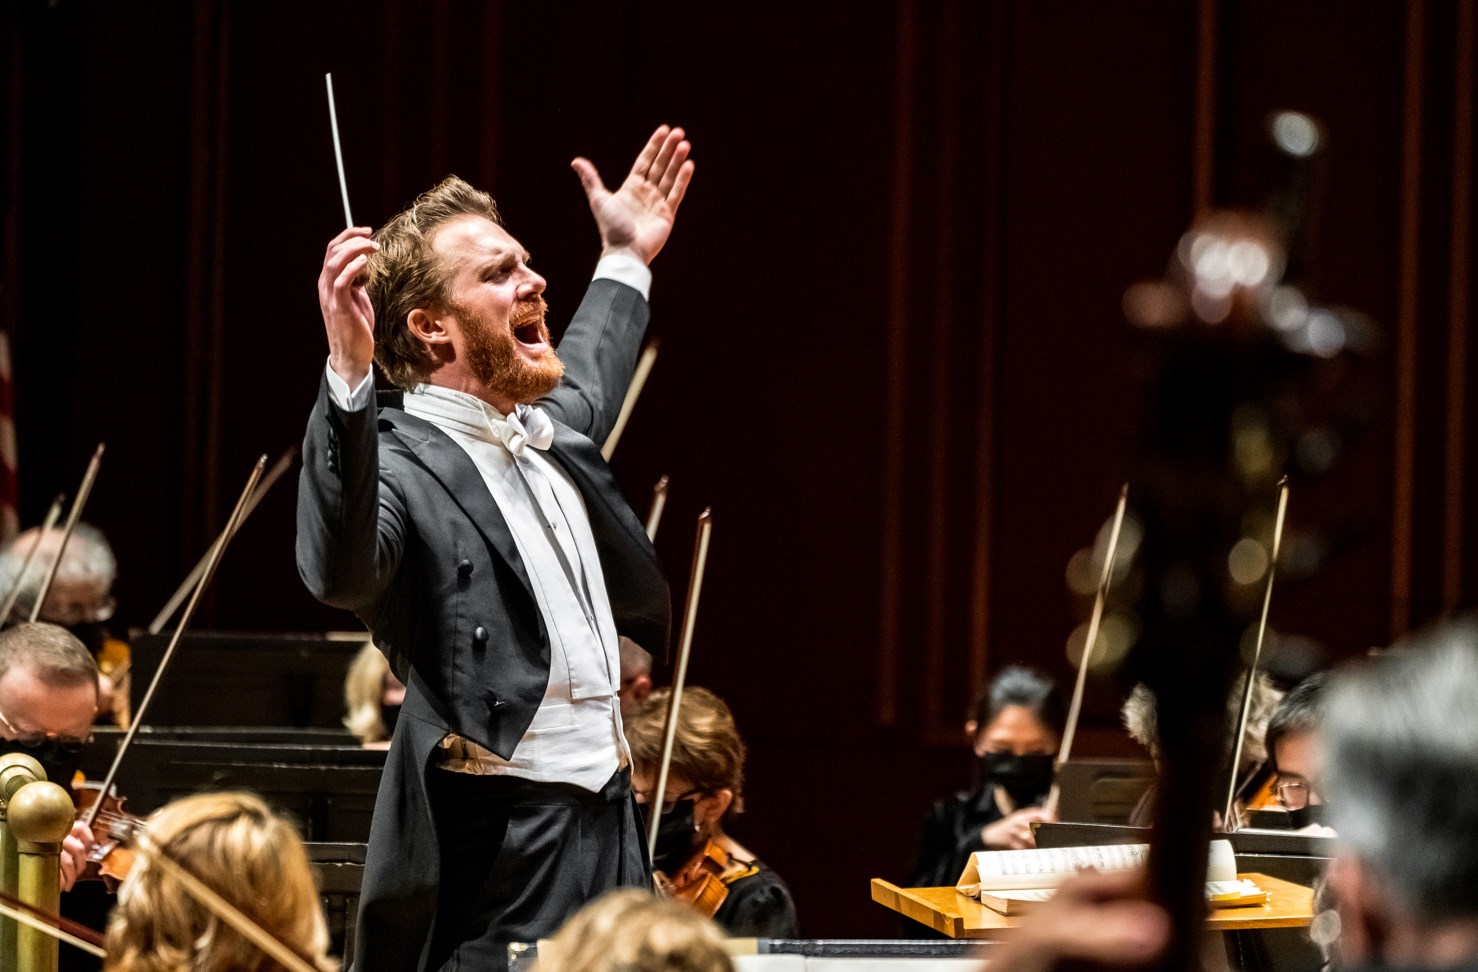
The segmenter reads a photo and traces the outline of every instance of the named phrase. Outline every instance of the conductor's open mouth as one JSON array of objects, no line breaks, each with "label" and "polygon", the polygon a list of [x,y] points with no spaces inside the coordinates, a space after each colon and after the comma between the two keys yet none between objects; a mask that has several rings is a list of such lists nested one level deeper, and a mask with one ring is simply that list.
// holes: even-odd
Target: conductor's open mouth
[{"label": "conductor's open mouth", "polygon": [[539,345],[545,343],[539,319],[533,319],[513,327],[513,332],[516,338],[521,342],[528,345]]}]

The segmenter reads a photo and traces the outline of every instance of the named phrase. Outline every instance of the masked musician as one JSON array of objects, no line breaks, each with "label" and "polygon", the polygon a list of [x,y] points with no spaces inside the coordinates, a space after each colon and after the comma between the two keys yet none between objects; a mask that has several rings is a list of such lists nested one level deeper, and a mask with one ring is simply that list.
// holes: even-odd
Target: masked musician
[{"label": "masked musician", "polygon": [[[711,692],[701,687],[689,687],[682,694],[653,862],[654,868],[680,886],[685,871],[691,879],[701,880],[700,870],[710,872],[725,892],[707,899],[719,902],[712,917],[734,937],[796,938],[796,913],[789,890],[779,876],[725,831],[725,823],[744,810],[742,794],[746,749],[727,704]],[[670,689],[655,690],[625,727],[633,756],[632,786],[648,814],[660,771]],[[693,869],[707,850],[714,863]]]},{"label": "masked musician", "polygon": [[[648,264],[665,243],[693,169],[682,131],[663,126],[652,136],[619,190],[608,192],[590,162],[575,160],[603,243],[602,260],[556,354],[545,321],[544,282],[486,194],[451,176],[376,231],[348,229],[328,244],[318,294],[331,352],[304,442],[298,509],[297,564],[308,587],[321,601],[357,612],[407,690],[380,788],[367,855],[357,938],[360,969],[505,968],[508,942],[544,938],[585,901],[615,886],[649,883],[617,703],[618,633],[660,650],[669,635],[669,595],[654,551],[599,454],[633,372],[647,316]],[[374,404],[371,359],[398,389]]]},{"label": "masked musician", "polygon": [[1326,673],[1316,673],[1304,679],[1283,697],[1268,723],[1265,746],[1274,775],[1274,790],[1278,804],[1288,811],[1291,827],[1302,832],[1325,836],[1335,835],[1326,822],[1327,807],[1322,794],[1323,769],[1322,704],[1328,677]]},{"label": "masked musician", "polygon": [[640,890],[626,889],[608,893],[580,910],[552,939],[542,945],[534,972],[733,972],[733,963],[728,955],[719,929],[692,909]]},{"label": "masked musician", "polygon": [[[76,637],[57,625],[36,622],[20,624],[0,632],[0,752],[21,752],[36,758],[46,770],[48,779],[70,790],[83,751],[92,738],[92,728],[97,706],[97,666],[92,656]],[[63,890],[69,890],[85,865],[87,849],[93,844],[90,832],[79,822],[64,841],[60,861]]]},{"label": "masked musician", "polygon": [[921,833],[912,882],[914,887],[954,885],[972,853],[984,850],[1020,849],[1035,846],[1030,823],[1053,818],[1041,805],[1051,788],[1054,763],[1065,721],[1064,705],[1053,681],[1041,672],[1020,665],[1006,668],[978,693],[964,728],[978,766],[976,788],[935,803]]},{"label": "masked musician", "polygon": [[[117,560],[104,534],[94,526],[80,522],[75,525],[37,619],[65,627],[83,642],[96,659],[99,673],[98,719],[126,728],[129,722],[129,670],[131,655],[129,643],[113,636],[108,626],[117,605],[111,590],[117,578]],[[33,546],[37,549],[21,583],[9,623],[28,619],[65,533],[61,528],[52,528],[43,535],[40,527],[25,531],[0,550],[0,592],[9,592]]]},{"label": "masked musician", "polygon": [[386,749],[394,730],[405,695],[405,687],[395,675],[383,653],[371,642],[367,642],[356,655],[345,678],[345,700],[346,712],[343,723],[360,741],[363,747],[369,749]]},{"label": "masked musician", "polygon": [[[218,792],[194,795],[173,801],[151,815],[138,841],[150,852],[163,856],[206,885],[312,967],[329,972],[338,964],[326,956],[328,937],[317,889],[303,844],[295,830],[252,793]],[[111,972],[282,972],[285,967],[191,895],[177,879],[142,853],[136,855],[118,894],[118,902],[107,927],[105,971]]]}]

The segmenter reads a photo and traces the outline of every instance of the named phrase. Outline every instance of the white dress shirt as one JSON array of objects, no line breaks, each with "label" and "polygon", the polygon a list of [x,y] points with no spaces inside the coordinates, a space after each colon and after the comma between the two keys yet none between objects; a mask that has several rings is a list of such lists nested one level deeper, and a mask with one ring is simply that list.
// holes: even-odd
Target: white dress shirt
[{"label": "white dress shirt", "polygon": [[[616,695],[620,674],[617,637],[597,550],[582,497],[561,466],[530,445],[514,456],[501,436],[506,417],[475,396],[423,383],[405,394],[404,410],[437,426],[462,448],[472,460],[509,527],[529,577],[550,643],[550,676],[545,695],[527,731],[507,761],[463,738],[448,735],[441,743],[447,751],[440,767],[453,771],[489,775],[507,774],[541,782],[565,782],[597,793],[617,769],[630,764]],[[601,259],[594,277],[617,280],[647,295],[651,272],[634,257],[614,256]],[[331,397],[343,409],[354,410],[368,406],[373,386],[370,375],[353,390],[329,367],[326,371]]]}]

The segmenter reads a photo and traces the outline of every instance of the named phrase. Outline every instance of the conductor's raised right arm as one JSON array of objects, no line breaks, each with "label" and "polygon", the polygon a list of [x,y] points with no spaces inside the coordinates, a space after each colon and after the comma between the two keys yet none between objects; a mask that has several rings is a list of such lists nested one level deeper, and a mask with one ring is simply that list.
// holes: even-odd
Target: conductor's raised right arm
[{"label": "conductor's raised right arm", "polygon": [[297,561],[300,573],[313,595],[328,604],[359,611],[374,603],[390,582],[399,564],[404,541],[405,505],[392,477],[382,473],[372,384],[369,377],[373,359],[373,312],[361,277],[369,254],[377,247],[364,228],[346,229],[329,244],[319,282],[320,305],[331,352],[304,439],[298,503]]}]

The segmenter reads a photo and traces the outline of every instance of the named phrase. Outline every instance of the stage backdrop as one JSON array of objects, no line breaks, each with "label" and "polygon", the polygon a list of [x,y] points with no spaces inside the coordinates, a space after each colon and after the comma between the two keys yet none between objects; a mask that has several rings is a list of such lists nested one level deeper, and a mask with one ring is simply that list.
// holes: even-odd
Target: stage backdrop
[{"label": "stage backdrop", "polygon": [[[97,440],[109,449],[88,517],[109,532],[119,555],[121,618],[146,623],[220,526],[253,460],[298,442],[326,354],[314,286],[325,242],[343,226],[322,81],[333,70],[355,221],[376,225],[449,171],[490,189],[545,276],[556,319],[574,309],[599,245],[569,159],[587,154],[613,183],[658,122],[686,125],[699,169],[670,246],[656,261],[651,313],[662,354],[613,465],[639,513],[660,474],[673,481],[659,546],[682,595],[697,511],[711,504],[717,521],[691,678],[730,699],[752,748],[744,838],[793,884],[806,936],[888,936],[897,925],[868,899],[868,877],[906,878],[915,827],[930,799],[969,782],[958,726],[975,682],[1009,661],[1032,662],[1068,679],[1063,642],[1087,607],[1067,594],[1065,564],[1111,513],[1138,420],[1131,335],[1119,307],[1126,285],[1158,276],[1192,216],[1211,205],[1262,206],[1276,179],[1264,129],[1270,111],[1292,107],[1323,119],[1330,145],[1319,171],[1309,279],[1317,298],[1370,313],[1384,341],[1343,385],[1365,412],[1335,473],[1294,497],[1292,524],[1350,548],[1315,580],[1277,592],[1273,625],[1347,656],[1472,598],[1478,582],[1469,373],[1473,4],[1411,0],[1068,2],[745,3],[253,2],[110,4],[74,0],[13,0],[3,6],[5,138],[0,322],[13,336],[23,521],[34,524],[56,491],[71,490]],[[319,630],[353,623],[307,596],[293,567],[293,480],[269,496],[231,550],[198,625],[231,629]],[[1080,753],[1134,753],[1115,726],[1113,693],[1094,687]]]}]

